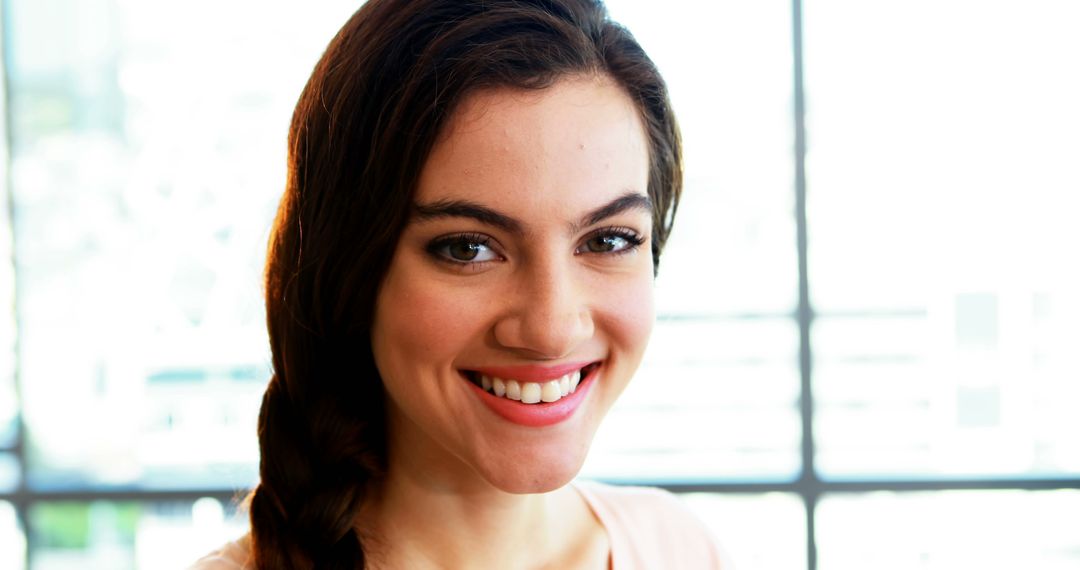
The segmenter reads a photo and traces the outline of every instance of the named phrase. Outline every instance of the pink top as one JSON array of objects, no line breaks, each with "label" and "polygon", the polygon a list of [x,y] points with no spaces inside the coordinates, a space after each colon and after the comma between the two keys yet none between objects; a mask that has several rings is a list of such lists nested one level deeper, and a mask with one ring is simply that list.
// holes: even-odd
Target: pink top
[{"label": "pink top", "polygon": [[690,570],[731,570],[733,566],[706,526],[672,493],[660,489],[640,487],[622,487],[579,481],[573,485],[581,493],[607,532],[611,547],[611,570],[685,569]]},{"label": "pink top", "polygon": [[[703,523],[674,495],[664,490],[639,487],[620,487],[591,482],[576,481],[572,484],[580,492],[607,532],[611,546],[611,570],[650,570],[666,568],[701,570],[731,570],[733,566]],[[200,559],[188,570],[255,570],[250,562],[250,538],[245,536]]]}]

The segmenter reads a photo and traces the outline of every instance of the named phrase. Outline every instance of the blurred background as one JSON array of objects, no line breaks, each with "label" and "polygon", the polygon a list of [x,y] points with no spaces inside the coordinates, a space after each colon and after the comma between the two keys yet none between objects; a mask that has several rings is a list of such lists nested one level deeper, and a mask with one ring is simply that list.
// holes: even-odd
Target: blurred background
[{"label": "blurred background", "polygon": [[[659,322],[643,369],[600,431],[583,476],[612,482],[660,485],[678,492],[713,526],[742,569],[1080,569],[1080,167],[1080,4],[1072,0],[716,0],[608,0],[610,13],[634,32],[668,79],[685,138],[688,187],[658,282]],[[285,178],[285,136],[291,110],[318,56],[358,1],[210,0],[0,0],[3,47],[3,205],[0,209],[0,569],[177,569],[247,529],[236,500],[257,481],[256,415],[270,367],[259,280],[270,221]]]}]

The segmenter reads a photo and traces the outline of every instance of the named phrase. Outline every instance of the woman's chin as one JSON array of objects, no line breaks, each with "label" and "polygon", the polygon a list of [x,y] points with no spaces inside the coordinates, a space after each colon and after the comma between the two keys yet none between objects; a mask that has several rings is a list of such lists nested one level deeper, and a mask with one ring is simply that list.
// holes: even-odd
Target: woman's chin
[{"label": "woman's chin", "polygon": [[584,462],[585,452],[567,451],[556,457],[535,456],[512,461],[500,461],[495,464],[484,466],[479,469],[480,475],[492,486],[504,492],[515,494],[529,494],[544,493],[556,490],[566,485],[578,474]]},{"label": "woman's chin", "polygon": [[537,494],[550,492],[561,488],[571,481],[577,475],[578,469],[566,470],[555,470],[550,468],[540,471],[516,474],[487,479],[493,486],[507,493],[516,494]]}]

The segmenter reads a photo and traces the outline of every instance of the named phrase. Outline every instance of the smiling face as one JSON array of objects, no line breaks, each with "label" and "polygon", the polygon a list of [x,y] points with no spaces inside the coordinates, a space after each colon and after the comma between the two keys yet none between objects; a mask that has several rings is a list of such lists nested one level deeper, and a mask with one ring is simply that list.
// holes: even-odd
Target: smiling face
[{"label": "smiling face", "polygon": [[459,107],[424,166],[415,196],[413,213],[399,241],[376,301],[371,347],[388,396],[390,477],[400,468],[454,486],[484,484],[515,493],[550,491],[565,484],[578,472],[599,422],[624,388],[640,362],[653,322],[653,264],[650,250],[651,210],[647,196],[648,152],[642,124],[634,104],[617,85],[603,77],[567,78],[542,91],[490,90],[472,95]]}]

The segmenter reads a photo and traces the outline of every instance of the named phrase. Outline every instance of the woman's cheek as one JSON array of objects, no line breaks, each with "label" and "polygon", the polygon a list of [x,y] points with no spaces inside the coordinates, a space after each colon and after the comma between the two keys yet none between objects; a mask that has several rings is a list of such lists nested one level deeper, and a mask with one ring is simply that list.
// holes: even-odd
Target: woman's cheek
[{"label": "woman's cheek", "polygon": [[469,291],[456,287],[450,287],[436,279],[419,277],[409,280],[396,302],[400,304],[399,324],[402,328],[399,341],[411,346],[422,354],[433,355],[447,351],[455,351],[477,334],[477,328],[481,326],[483,307],[478,290]]},{"label": "woman's cheek", "polygon": [[654,285],[651,273],[646,277],[629,280],[612,289],[603,298],[603,311],[610,324],[606,327],[616,348],[639,358],[644,351],[651,333],[655,318],[654,295]]}]

